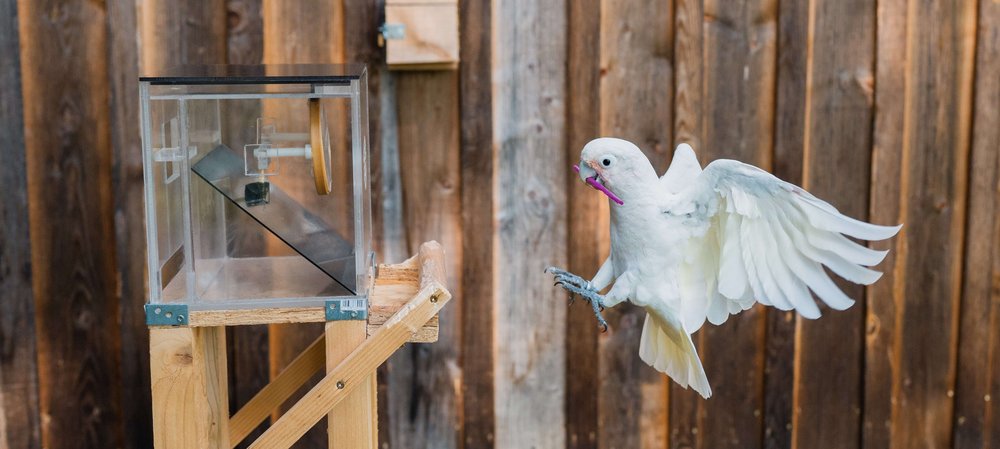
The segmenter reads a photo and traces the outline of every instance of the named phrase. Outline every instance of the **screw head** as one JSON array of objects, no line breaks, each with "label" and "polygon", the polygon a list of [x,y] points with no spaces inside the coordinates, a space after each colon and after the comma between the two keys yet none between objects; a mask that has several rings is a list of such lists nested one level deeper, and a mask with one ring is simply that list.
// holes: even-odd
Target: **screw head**
[{"label": "screw head", "polygon": [[345,385],[346,384],[342,381],[338,381],[336,384],[336,387],[339,389],[344,389]]},{"label": "screw head", "polygon": [[435,303],[438,302],[439,297],[440,296],[436,294],[431,296],[430,301],[431,303]]},{"label": "screw head", "polygon": [[178,315],[177,318],[177,322],[179,323],[183,323],[184,319],[185,319],[184,315]]}]

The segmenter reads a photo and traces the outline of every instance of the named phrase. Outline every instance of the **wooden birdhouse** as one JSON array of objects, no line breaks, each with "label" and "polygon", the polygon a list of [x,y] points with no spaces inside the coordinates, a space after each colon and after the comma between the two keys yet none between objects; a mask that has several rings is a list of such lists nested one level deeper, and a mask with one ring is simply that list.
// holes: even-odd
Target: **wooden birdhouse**
[{"label": "wooden birdhouse", "polygon": [[[140,78],[149,289],[145,310],[150,333],[155,442],[156,448],[229,448],[241,441],[316,371],[326,367],[329,375],[250,447],[286,448],[328,412],[331,447],[375,447],[375,368],[403,343],[437,341],[436,314],[451,296],[444,286],[442,251],[436,243],[425,244],[414,258],[404,264],[376,266],[372,243],[366,70],[364,66],[290,65],[282,66],[186,66]],[[231,416],[228,411],[225,336],[226,325],[326,322],[326,333],[242,409]]]}]

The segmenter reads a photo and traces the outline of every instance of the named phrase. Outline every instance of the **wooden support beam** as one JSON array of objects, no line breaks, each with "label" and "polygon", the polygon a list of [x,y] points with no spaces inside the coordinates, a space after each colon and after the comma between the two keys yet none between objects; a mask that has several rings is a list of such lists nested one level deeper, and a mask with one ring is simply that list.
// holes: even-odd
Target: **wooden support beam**
[{"label": "wooden support beam", "polygon": [[[443,268],[443,253],[440,246],[432,243],[422,246],[419,255],[399,264],[381,266],[372,295],[367,325],[363,322],[336,323],[342,328],[331,331],[329,324],[326,334],[317,338],[282,371],[276,378],[258,393],[230,419],[230,443],[233,448],[239,443],[276,408],[282,404],[303,384],[323,367],[325,359],[329,369],[333,368],[369,335],[375,332],[413,297],[419,292],[422,279],[444,279],[444,274],[432,271]],[[435,341],[437,337],[436,329],[438,320],[435,315],[409,338],[408,342],[420,342]],[[374,420],[376,415],[372,413],[371,430],[378,429]],[[353,346],[346,343],[350,337],[356,339],[358,343]],[[332,336],[336,336],[336,342],[323,343]],[[375,397],[374,376],[370,397]],[[356,332],[358,327],[366,331],[358,337]],[[331,433],[343,434],[340,430],[331,429]],[[340,447],[332,443],[330,447]],[[349,447],[356,447],[352,444],[345,445]]]},{"label": "wooden support beam", "polygon": [[325,336],[321,335],[300,354],[275,378],[242,407],[230,420],[230,446],[234,447],[238,444],[278,407],[283,403],[309,379],[323,367],[325,358]]},{"label": "wooden support beam", "polygon": [[[347,395],[343,402],[332,409],[328,416],[328,434],[329,448],[367,448],[374,449],[377,445],[377,409],[375,372],[371,371],[369,375],[361,380],[361,385]],[[367,326],[365,321],[357,320],[331,321],[326,324],[326,365],[328,372],[331,372],[356,349],[365,342],[367,335]]]},{"label": "wooden support beam", "polygon": [[419,258],[420,268],[420,291],[374,334],[352,352],[298,402],[279,419],[256,441],[251,445],[251,449],[275,449],[288,448],[325,415],[360,386],[371,385],[369,378],[379,366],[442,308],[452,297],[444,285],[443,249],[435,241],[421,245]]},{"label": "wooden support beam", "polygon": [[192,448],[215,449],[229,449],[229,428],[225,327],[150,329],[150,355],[153,414],[154,448],[159,449],[185,449]]}]

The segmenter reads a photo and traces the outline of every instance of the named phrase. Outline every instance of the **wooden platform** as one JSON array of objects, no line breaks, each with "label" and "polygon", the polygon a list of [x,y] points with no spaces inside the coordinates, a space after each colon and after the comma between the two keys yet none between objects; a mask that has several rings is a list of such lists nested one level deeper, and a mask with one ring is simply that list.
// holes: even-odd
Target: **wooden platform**
[{"label": "wooden platform", "polygon": [[[415,257],[399,264],[383,264],[378,267],[375,283],[369,296],[368,334],[370,335],[376,330],[419,290],[419,259]],[[315,307],[257,308],[213,311],[190,311],[188,327],[205,327],[284,323],[326,322],[325,313],[322,306]],[[426,343],[438,341],[438,318],[435,316],[408,341]]]}]

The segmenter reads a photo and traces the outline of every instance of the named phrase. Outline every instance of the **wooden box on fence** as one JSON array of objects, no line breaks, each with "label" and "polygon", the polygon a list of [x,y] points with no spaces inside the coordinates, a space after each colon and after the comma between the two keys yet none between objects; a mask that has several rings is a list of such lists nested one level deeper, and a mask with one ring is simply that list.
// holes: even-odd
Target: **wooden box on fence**
[{"label": "wooden box on fence", "polygon": [[385,23],[382,30],[382,37],[385,43],[387,63],[390,69],[411,70],[456,69],[459,61],[459,17],[457,0],[387,0],[385,7]]},{"label": "wooden box on fence", "polygon": [[[418,255],[403,264],[376,266],[372,245],[366,70],[364,66],[287,65],[279,66],[185,66],[140,78],[149,291],[145,311],[150,333],[151,377],[155,446],[159,448],[229,448],[239,443],[307,380],[325,366],[329,374],[250,447],[286,448],[329,412],[330,447],[376,447],[377,434],[375,369],[405,342],[434,342],[438,335],[437,312],[451,298],[444,286],[443,253],[438,243],[423,244]],[[228,400],[225,327],[237,325],[326,322],[325,332],[252,400],[230,418]]]}]

